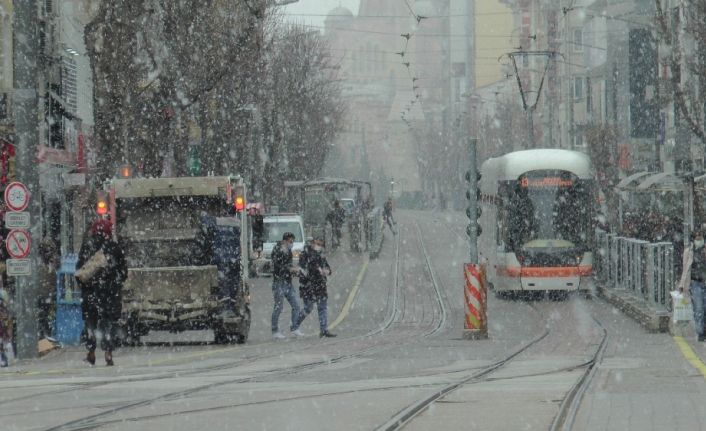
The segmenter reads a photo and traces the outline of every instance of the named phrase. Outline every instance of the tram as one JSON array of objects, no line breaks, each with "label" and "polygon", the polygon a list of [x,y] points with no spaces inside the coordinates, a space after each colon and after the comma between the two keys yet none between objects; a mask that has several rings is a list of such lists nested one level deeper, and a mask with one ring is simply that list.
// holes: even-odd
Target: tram
[{"label": "tram", "polygon": [[488,284],[501,295],[526,291],[568,292],[593,290],[592,268],[593,264],[593,234],[596,188],[593,169],[589,157],[581,152],[557,149],[535,149],[515,152],[485,161],[481,167],[480,194],[479,201],[482,211],[479,221],[482,231],[478,239],[481,262],[485,264]]}]

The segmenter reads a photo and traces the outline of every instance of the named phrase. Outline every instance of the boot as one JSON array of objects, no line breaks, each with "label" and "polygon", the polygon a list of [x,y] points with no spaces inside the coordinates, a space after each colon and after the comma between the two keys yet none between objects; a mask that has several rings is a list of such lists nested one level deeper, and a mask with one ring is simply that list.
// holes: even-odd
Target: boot
[{"label": "boot", "polygon": [[95,353],[94,351],[89,351],[86,356],[85,361],[89,363],[89,364],[93,366],[94,365],[96,360]]},{"label": "boot", "polygon": [[337,334],[332,333],[327,330],[323,330],[325,331],[320,332],[320,337],[323,338],[332,338],[337,336]]},{"label": "boot", "polygon": [[113,366],[114,364],[112,356],[112,352],[108,351],[106,351],[105,354],[105,358],[106,366]]}]

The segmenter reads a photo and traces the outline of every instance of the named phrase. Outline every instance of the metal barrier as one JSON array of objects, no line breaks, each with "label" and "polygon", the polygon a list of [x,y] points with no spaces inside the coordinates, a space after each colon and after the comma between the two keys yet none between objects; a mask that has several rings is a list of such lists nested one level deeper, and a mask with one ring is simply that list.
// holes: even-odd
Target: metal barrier
[{"label": "metal barrier", "polygon": [[597,251],[594,259],[596,279],[607,289],[621,290],[629,293],[634,297],[644,302],[653,309],[671,311],[671,304],[669,291],[673,289],[677,274],[675,274],[675,258],[673,245],[668,242],[651,243],[646,241],[619,236],[598,230],[596,234]]},{"label": "metal barrier", "polygon": [[382,209],[378,207],[375,207],[367,214],[365,226],[366,240],[367,249],[371,258],[376,258],[382,248],[383,238],[383,229],[384,223]]}]

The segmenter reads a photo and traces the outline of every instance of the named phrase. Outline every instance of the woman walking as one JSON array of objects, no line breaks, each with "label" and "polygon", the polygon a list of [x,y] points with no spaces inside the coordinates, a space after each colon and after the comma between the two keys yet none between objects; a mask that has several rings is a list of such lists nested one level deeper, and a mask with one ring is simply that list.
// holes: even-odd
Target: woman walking
[{"label": "woman walking", "polygon": [[78,257],[76,277],[82,294],[82,310],[86,328],[86,346],[88,350],[86,361],[93,366],[96,360],[95,353],[98,335],[101,335],[101,348],[105,353],[106,366],[114,365],[112,354],[114,346],[114,335],[117,321],[120,317],[122,304],[122,285],[127,276],[127,266],[123,251],[117,242],[112,238],[112,224],[107,220],[101,219],[96,221],[91,225],[89,233],[84,240]]}]

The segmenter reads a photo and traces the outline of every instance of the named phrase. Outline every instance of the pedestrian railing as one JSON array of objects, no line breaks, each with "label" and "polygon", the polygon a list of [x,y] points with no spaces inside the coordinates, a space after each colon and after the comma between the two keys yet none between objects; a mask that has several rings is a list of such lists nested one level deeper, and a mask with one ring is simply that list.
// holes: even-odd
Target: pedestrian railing
[{"label": "pedestrian railing", "polygon": [[383,228],[384,224],[382,211],[380,207],[374,207],[367,215],[365,228],[367,249],[371,257],[374,258],[378,255],[382,248],[383,238]]},{"label": "pedestrian railing", "polygon": [[594,262],[594,271],[596,279],[606,289],[619,290],[629,293],[636,298],[655,310],[671,311],[671,302],[669,292],[673,289],[676,278],[674,249],[672,243],[666,242],[651,243],[647,241],[624,237],[598,230],[596,234],[596,250]]}]

